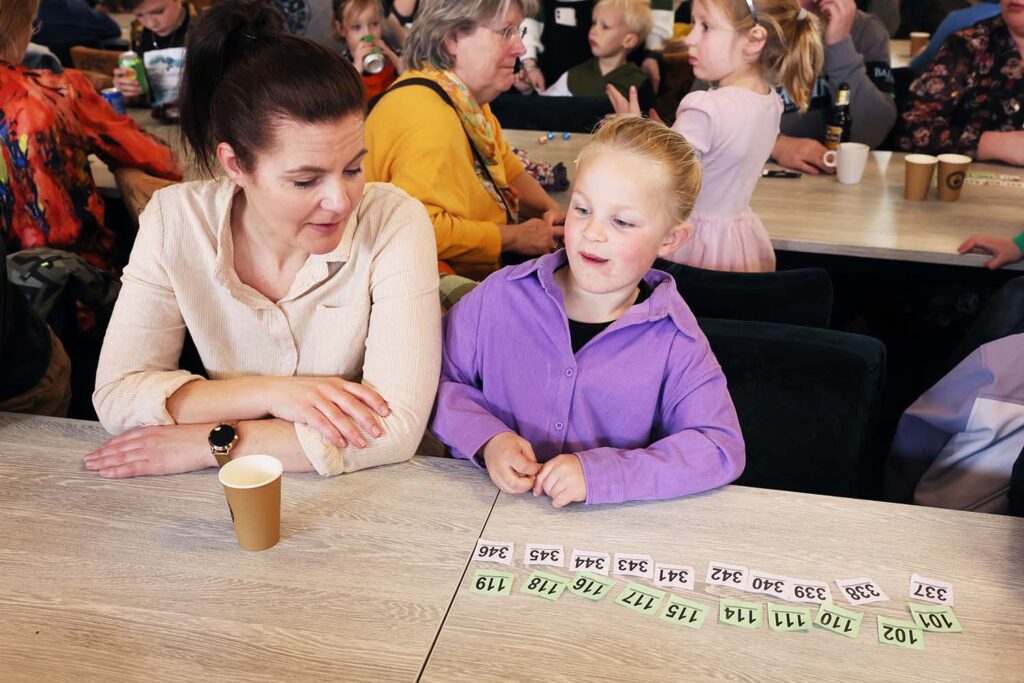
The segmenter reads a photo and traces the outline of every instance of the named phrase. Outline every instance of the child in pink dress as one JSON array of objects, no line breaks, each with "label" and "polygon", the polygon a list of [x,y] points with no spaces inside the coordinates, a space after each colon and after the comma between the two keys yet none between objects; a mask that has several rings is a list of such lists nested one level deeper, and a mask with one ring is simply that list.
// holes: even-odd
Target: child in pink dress
[{"label": "child in pink dress", "polygon": [[[705,178],[691,218],[694,236],[666,259],[675,262],[712,270],[758,272],[775,271],[775,254],[764,226],[748,204],[778,135],[783,103],[773,86],[782,84],[801,110],[806,110],[812,87],[824,57],[818,19],[800,8],[798,0],[693,0],[693,28],[686,40],[695,77],[719,84],[710,91],[689,93],[680,103],[673,128],[691,143],[701,160]],[[629,102],[610,88],[608,92],[616,111],[640,114],[633,91]]]}]

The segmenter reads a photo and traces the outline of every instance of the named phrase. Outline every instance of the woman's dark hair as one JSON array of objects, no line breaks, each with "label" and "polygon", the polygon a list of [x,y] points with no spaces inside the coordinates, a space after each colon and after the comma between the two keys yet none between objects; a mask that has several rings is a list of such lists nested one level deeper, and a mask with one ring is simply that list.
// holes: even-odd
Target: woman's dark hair
[{"label": "woman's dark hair", "polygon": [[310,124],[337,120],[353,113],[366,113],[363,80],[351,64],[338,54],[312,41],[286,33],[281,15],[267,0],[221,0],[203,13],[189,30],[186,46],[186,59],[179,100],[182,133],[198,163],[212,172],[216,158],[216,147],[222,141],[231,145],[243,170],[250,173],[255,167],[256,155],[273,144],[275,124],[284,119]]}]

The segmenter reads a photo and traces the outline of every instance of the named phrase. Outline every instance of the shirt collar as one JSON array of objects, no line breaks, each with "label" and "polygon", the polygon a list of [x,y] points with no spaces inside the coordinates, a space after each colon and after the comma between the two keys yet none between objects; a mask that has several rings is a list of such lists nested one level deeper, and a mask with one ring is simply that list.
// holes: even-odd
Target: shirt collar
[{"label": "shirt collar", "polygon": [[[693,341],[700,335],[697,322],[691,311],[678,292],[674,279],[667,273],[651,268],[642,279],[651,287],[651,295],[646,301],[631,307],[616,321],[626,325],[655,321],[668,317],[682,334]],[[561,292],[554,280],[554,272],[568,263],[565,249],[554,252],[513,267],[507,275],[509,280],[521,280],[532,276],[537,278],[541,286],[558,304],[564,314],[564,304]]]}]

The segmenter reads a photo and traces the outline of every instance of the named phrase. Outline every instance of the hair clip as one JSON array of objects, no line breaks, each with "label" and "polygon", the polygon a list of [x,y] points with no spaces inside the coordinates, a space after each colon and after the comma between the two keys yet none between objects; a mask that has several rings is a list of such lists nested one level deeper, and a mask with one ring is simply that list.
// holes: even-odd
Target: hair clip
[{"label": "hair clip", "polygon": [[759,23],[753,0],[746,0],[746,3],[750,12],[753,22],[757,26]]},{"label": "hair clip", "polygon": [[801,7],[796,17],[796,21],[803,21],[807,18],[808,14],[805,8]]}]

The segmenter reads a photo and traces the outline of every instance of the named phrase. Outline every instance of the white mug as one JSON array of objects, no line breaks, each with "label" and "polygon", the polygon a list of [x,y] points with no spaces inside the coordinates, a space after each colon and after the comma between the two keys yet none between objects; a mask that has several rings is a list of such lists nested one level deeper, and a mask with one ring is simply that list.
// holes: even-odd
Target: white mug
[{"label": "white mug", "polygon": [[840,183],[847,184],[856,184],[860,182],[863,175],[870,150],[869,145],[853,142],[845,142],[840,144],[838,150],[829,150],[823,156],[823,163],[830,168],[837,168],[837,178]]}]

